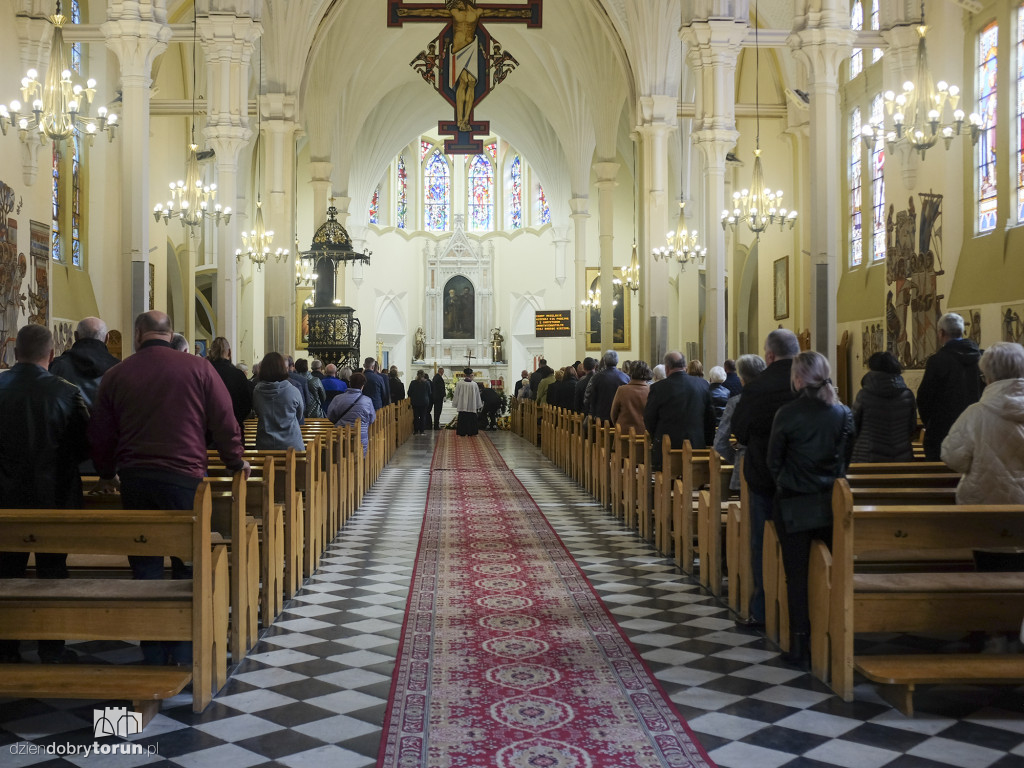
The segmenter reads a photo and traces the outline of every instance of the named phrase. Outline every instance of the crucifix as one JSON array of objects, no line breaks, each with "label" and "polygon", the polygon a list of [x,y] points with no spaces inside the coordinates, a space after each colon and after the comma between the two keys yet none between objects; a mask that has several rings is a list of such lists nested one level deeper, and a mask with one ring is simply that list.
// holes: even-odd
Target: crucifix
[{"label": "crucifix", "polygon": [[388,27],[401,27],[407,22],[434,22],[441,18],[450,20],[435,40],[409,64],[454,107],[454,121],[439,121],[439,134],[454,136],[445,140],[445,151],[450,154],[478,154],[483,152],[482,138],[489,133],[489,121],[476,121],[473,115],[474,109],[519,63],[493,38],[481,22],[483,18],[496,23],[525,23],[528,28],[541,28],[543,0],[528,0],[524,3],[479,3],[475,0],[446,0],[442,3],[408,2],[404,0],[388,0]]},{"label": "crucifix", "polygon": [[467,349],[467,355],[466,353],[467,361],[467,367],[472,367],[471,362],[476,356],[472,353],[472,349]]}]

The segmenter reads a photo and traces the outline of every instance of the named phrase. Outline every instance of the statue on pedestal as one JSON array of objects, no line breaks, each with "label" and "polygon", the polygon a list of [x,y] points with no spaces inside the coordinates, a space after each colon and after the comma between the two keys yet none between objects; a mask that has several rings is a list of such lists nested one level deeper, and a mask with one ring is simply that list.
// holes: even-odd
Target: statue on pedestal
[{"label": "statue on pedestal", "polygon": [[423,360],[425,358],[426,336],[424,329],[420,325],[415,332],[413,348],[413,359],[417,361]]},{"label": "statue on pedestal", "polygon": [[505,362],[504,338],[500,332],[500,327],[491,330],[491,335],[492,359],[494,363],[498,363]]}]

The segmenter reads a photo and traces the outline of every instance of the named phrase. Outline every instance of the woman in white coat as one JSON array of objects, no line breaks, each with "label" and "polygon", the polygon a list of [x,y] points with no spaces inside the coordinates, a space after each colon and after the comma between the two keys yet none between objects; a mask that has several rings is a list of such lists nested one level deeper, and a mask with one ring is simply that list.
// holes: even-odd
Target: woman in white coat
[{"label": "woman in white coat", "polygon": [[956,421],[941,446],[941,458],[950,468],[964,474],[957,488],[957,502],[961,504],[1024,504],[1024,347],[1017,343],[997,342],[985,351],[978,365],[987,383],[979,402],[968,407]]}]

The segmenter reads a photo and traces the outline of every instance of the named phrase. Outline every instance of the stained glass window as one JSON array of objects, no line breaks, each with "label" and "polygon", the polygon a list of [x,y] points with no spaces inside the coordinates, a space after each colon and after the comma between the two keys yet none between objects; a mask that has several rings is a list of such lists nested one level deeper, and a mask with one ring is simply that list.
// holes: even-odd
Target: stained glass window
[{"label": "stained glass window", "polygon": [[[880,30],[880,23],[879,0],[872,0],[872,6],[870,18],[870,28],[873,30]],[[882,58],[884,51],[879,48],[873,48],[872,63],[876,62]]]},{"label": "stained glass window", "polygon": [[995,230],[997,213],[996,170],[997,76],[997,59],[998,25],[993,22],[980,33],[978,44],[977,79],[978,111],[985,123],[976,149],[978,209],[978,233]]},{"label": "stained glass window", "polygon": [[494,179],[492,163],[483,155],[476,155],[471,159],[468,174],[468,209],[469,229],[477,231],[488,231],[493,229],[494,215]]},{"label": "stained glass window", "polygon": [[522,162],[519,155],[515,155],[509,167],[508,187],[506,197],[506,207],[508,215],[510,229],[523,229],[523,202],[522,185],[523,179]]},{"label": "stained glass window", "polygon": [[[850,79],[852,79],[858,75],[863,71],[863,52],[861,48],[855,47],[851,55],[849,71]],[[858,31],[863,30],[863,9],[862,0],[854,0],[851,9],[851,29]]]},{"label": "stained glass window", "polygon": [[380,198],[380,186],[378,185],[371,198],[369,213],[369,223],[374,224],[379,224]]},{"label": "stained glass window", "polygon": [[1017,138],[1017,191],[1018,223],[1024,222],[1024,4],[1018,7],[1017,18]]},{"label": "stained glass window", "polygon": [[435,149],[432,156],[427,161],[424,174],[424,228],[429,231],[443,232],[448,230],[451,190],[450,168],[445,158],[439,149]]},{"label": "stained glass window", "polygon": [[[884,260],[886,253],[885,190],[884,176],[885,154],[885,144],[884,137],[879,137],[871,151],[871,166],[873,219],[872,250],[874,261]],[[871,121],[876,124],[883,120],[883,96],[879,94],[872,99],[871,108]]]},{"label": "stained glass window", "polygon": [[859,108],[855,108],[851,114],[850,121],[850,143],[849,174],[850,196],[850,223],[851,227],[850,246],[850,266],[859,266],[863,260],[862,203],[861,156],[862,139],[861,130],[861,114]]},{"label": "stained glass window", "polygon": [[537,188],[537,199],[538,223],[542,226],[551,222],[551,218],[550,209],[542,186],[538,183]]},{"label": "stained glass window", "polygon": [[497,143],[495,142],[487,144],[486,149],[490,157],[492,162],[496,162],[497,158]]},{"label": "stained glass window", "polygon": [[421,162],[434,146],[431,142],[427,141],[421,140]]},{"label": "stained glass window", "polygon": [[408,184],[407,171],[404,156],[400,155],[398,159],[397,170],[397,186],[396,227],[403,229],[407,228],[408,201]]},{"label": "stained glass window", "polygon": [[[71,66],[73,70],[79,74],[82,74],[82,46],[81,42],[75,42],[71,44]],[[79,0],[71,0],[70,7],[70,21],[74,24],[81,24],[81,13]]]},{"label": "stained glass window", "polygon": [[71,258],[72,266],[82,267],[81,230],[81,183],[80,179],[81,165],[82,139],[76,133],[72,139],[71,178],[71,228],[70,232],[71,240]]},{"label": "stained glass window", "polygon": [[51,225],[51,240],[52,258],[56,261],[62,261],[60,217],[61,212],[60,197],[60,174],[61,156],[58,142],[52,142],[51,180],[52,184],[51,193],[52,220]]}]

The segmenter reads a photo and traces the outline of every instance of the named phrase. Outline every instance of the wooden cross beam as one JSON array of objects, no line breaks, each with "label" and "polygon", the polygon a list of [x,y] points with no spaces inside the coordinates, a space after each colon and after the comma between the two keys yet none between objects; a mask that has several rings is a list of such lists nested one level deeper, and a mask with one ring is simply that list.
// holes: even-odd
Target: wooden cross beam
[{"label": "wooden cross beam", "polygon": [[[476,3],[477,7],[485,11],[488,23],[526,23],[528,28],[540,28],[542,24],[542,8],[543,0],[527,0],[527,3]],[[445,3],[406,2],[406,0],[388,0],[388,27],[401,27],[407,22],[437,22],[438,18],[437,11],[447,12]]]}]

